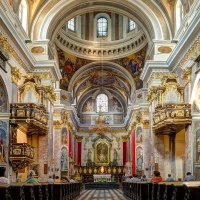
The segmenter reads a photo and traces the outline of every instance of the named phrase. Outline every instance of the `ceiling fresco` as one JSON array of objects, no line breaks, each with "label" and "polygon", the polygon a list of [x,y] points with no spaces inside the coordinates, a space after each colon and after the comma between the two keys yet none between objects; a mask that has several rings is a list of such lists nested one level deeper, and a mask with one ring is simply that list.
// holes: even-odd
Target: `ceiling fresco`
[{"label": "ceiling fresco", "polygon": [[[80,58],[77,57],[69,54],[58,48],[57,49],[60,70],[62,74],[62,78],[60,81],[60,88],[64,90],[68,90],[68,86],[71,79],[76,71],[87,64],[91,63],[92,61]],[[127,57],[110,61],[116,63],[126,69],[132,76],[136,84],[136,88],[138,89],[142,88],[142,82],[140,79],[140,75],[143,69],[144,65],[147,47],[146,45],[143,49],[138,52]],[[89,77],[86,81],[86,78],[81,84],[79,81],[79,87],[82,89],[89,85],[98,86],[102,85],[106,86],[117,85],[125,89],[125,92],[128,92],[128,90],[124,84],[123,81],[121,81],[115,77],[112,73],[106,70],[102,71],[103,70],[98,70],[94,71],[93,69],[92,73],[88,73],[85,75]],[[80,89],[77,90],[80,91]]]}]

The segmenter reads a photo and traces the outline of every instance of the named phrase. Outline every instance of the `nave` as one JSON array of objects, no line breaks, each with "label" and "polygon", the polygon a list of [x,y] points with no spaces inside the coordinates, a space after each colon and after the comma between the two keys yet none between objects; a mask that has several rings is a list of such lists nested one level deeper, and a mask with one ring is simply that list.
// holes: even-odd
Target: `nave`
[{"label": "nave", "polygon": [[122,192],[123,191],[117,190],[86,190],[86,191],[81,194],[81,196],[76,200],[124,200],[129,198],[127,197],[125,197]]}]

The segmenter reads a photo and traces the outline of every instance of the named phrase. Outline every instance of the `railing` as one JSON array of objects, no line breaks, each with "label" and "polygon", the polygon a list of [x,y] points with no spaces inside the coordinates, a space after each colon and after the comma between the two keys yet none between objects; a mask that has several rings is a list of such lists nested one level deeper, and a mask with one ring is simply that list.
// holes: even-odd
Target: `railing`
[{"label": "railing", "polygon": [[142,48],[147,44],[147,40],[145,35],[143,31],[142,30],[138,31],[137,35],[127,39],[116,41],[107,42],[102,44],[102,48],[99,42],[95,42],[87,41],[87,43],[83,40],[77,38],[73,38],[73,36],[69,36],[65,35],[63,30],[60,30],[58,34],[56,39],[56,43],[61,49],[65,50],[70,53],[70,52],[79,57],[85,58],[88,59],[88,55],[90,56],[90,60],[99,60],[103,55],[104,60],[118,59],[129,55],[138,51]]},{"label": "railing", "polygon": [[31,103],[14,103],[16,104],[11,104],[10,107],[11,116],[10,118],[12,123],[21,124],[25,124],[29,125],[33,124],[34,126],[42,128],[40,129],[46,131],[41,131],[38,133],[42,134],[46,134],[48,129],[48,124],[49,120],[48,111],[47,113],[45,107],[37,104]]}]

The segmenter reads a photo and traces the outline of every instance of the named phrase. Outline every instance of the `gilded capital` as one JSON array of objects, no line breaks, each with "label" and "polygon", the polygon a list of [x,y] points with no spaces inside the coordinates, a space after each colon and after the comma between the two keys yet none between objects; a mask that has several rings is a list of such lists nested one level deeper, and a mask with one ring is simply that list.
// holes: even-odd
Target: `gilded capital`
[{"label": "gilded capital", "polygon": [[185,82],[186,84],[190,82],[191,80],[191,67],[186,67],[184,71],[181,73],[181,77]]},{"label": "gilded capital", "polygon": [[34,72],[34,76],[35,75],[41,79],[48,79],[53,82],[54,81],[51,74],[48,72]]},{"label": "gilded capital", "polygon": [[80,136],[76,135],[76,138],[77,142],[82,142],[83,138],[83,136]]},{"label": "gilded capital", "polygon": [[148,129],[149,127],[149,120],[143,120],[143,127],[144,129]]},{"label": "gilded capital", "polygon": [[56,129],[60,129],[61,128],[61,124],[60,121],[57,120],[53,122],[54,128]]},{"label": "gilded capital", "polygon": [[121,136],[122,138],[122,142],[127,142],[129,136],[127,135],[123,136]]},{"label": "gilded capital", "polygon": [[18,81],[21,79],[22,75],[22,74],[18,68],[16,67],[11,67],[11,74],[12,82],[13,82],[17,85],[18,85]]},{"label": "gilded capital", "polygon": [[54,94],[54,89],[50,86],[45,86],[46,98],[48,98],[53,105],[55,101],[56,101],[57,97],[55,93]]}]

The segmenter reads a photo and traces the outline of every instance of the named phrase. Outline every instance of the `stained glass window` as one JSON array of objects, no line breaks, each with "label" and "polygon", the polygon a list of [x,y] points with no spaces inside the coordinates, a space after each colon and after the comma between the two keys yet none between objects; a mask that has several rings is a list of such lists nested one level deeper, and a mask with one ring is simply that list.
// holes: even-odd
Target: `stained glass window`
[{"label": "stained glass window", "polygon": [[97,35],[98,37],[107,36],[108,28],[108,22],[106,18],[104,17],[100,17],[97,21]]},{"label": "stained glass window", "polygon": [[97,108],[97,112],[108,112],[108,97],[104,94],[99,94],[96,99]]},{"label": "stained glass window", "polygon": [[129,24],[128,22],[129,27],[129,31],[131,31],[135,29],[135,22],[133,20],[129,19]]},{"label": "stained glass window", "polygon": [[72,31],[75,31],[75,18],[72,18],[72,19],[68,21],[68,29]]}]

